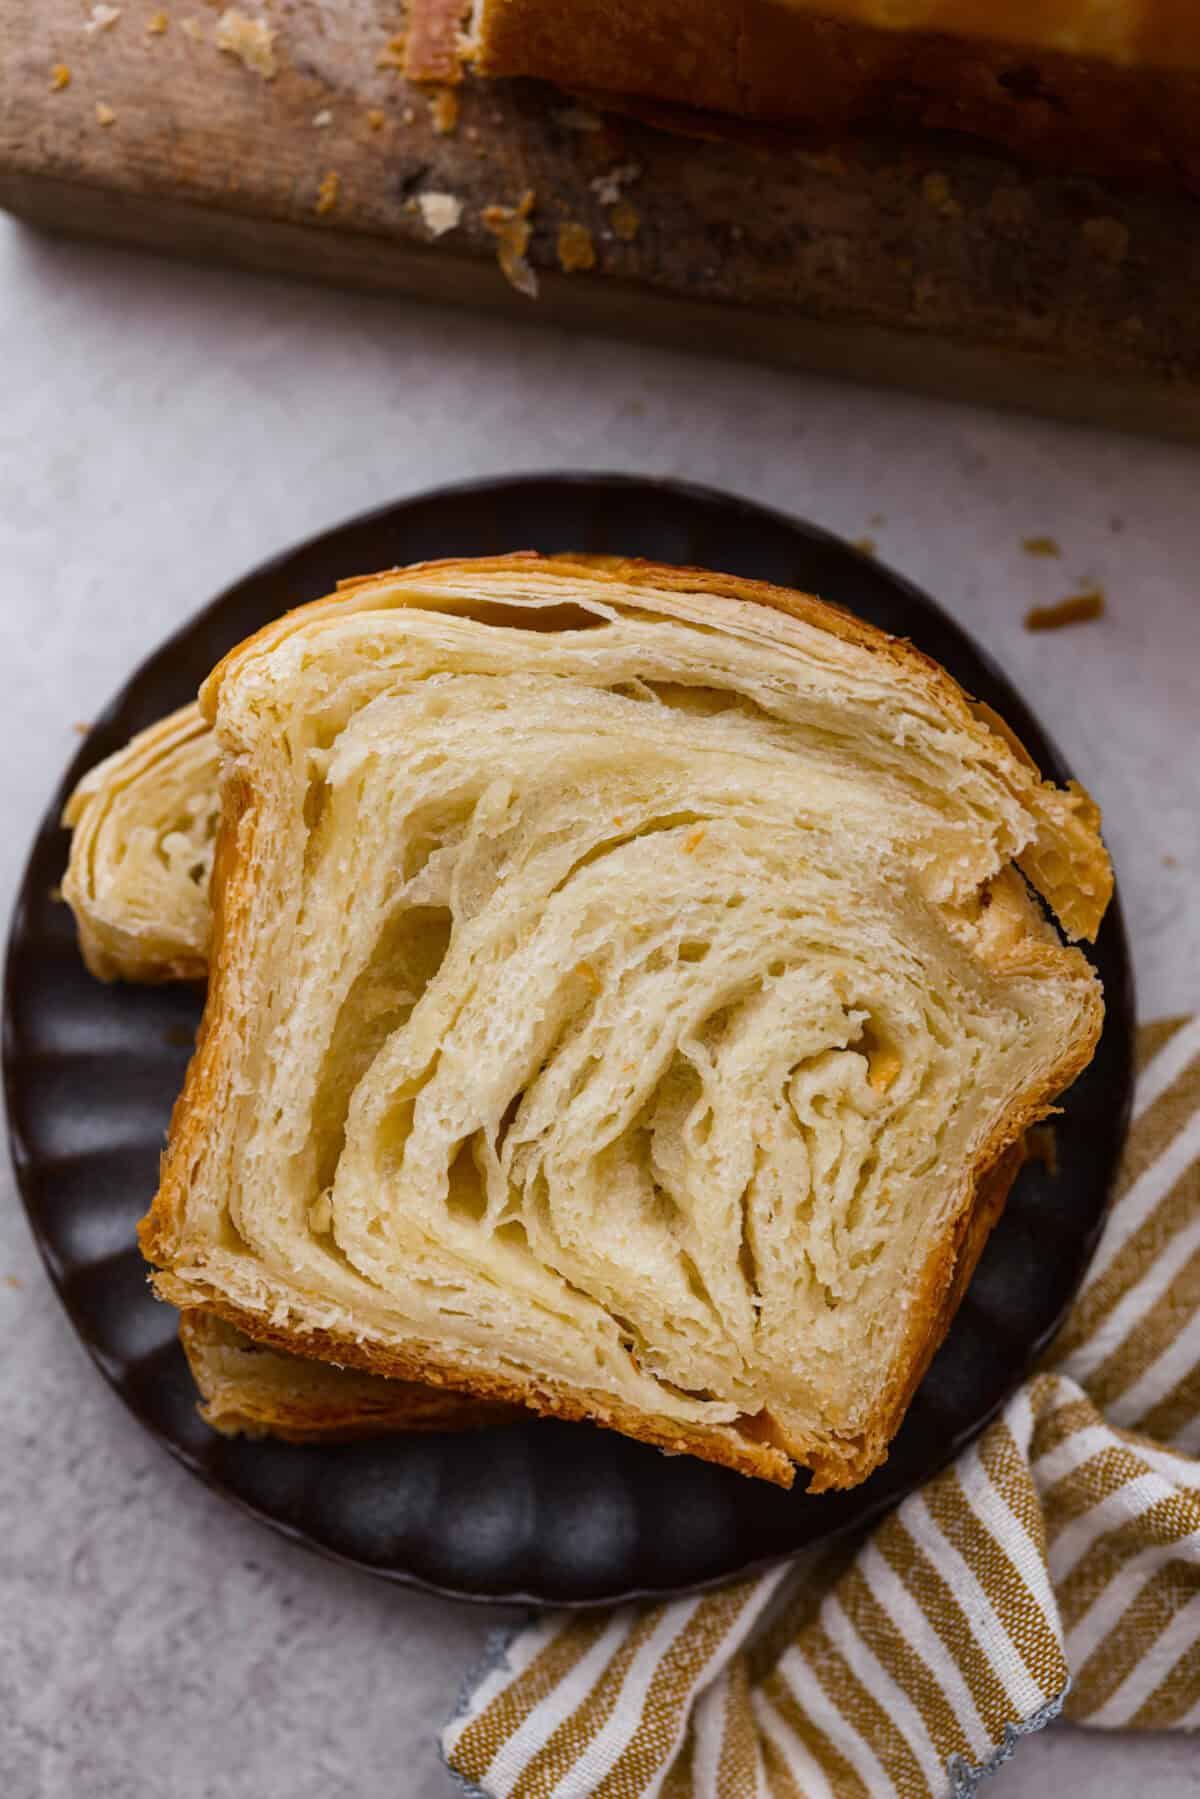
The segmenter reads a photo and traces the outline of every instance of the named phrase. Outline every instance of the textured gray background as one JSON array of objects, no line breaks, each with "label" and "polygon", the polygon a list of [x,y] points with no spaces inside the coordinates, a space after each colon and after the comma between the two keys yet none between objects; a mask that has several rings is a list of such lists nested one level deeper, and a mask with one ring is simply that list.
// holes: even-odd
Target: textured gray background
[{"label": "textured gray background", "polygon": [[[1103,806],[1131,917],[1144,1016],[1200,1004],[1200,810],[1196,804],[1200,454],[678,355],[575,339],[525,327],[184,268],[37,239],[0,222],[0,334],[7,378],[0,418],[1,916],[6,916],[29,836],[85,722],[150,646],[214,591],[267,554],[352,512],[443,480],[487,472],[577,466],[672,473],[737,489],[879,545],[879,554],[947,602],[1027,690]],[[0,1174],[0,1793],[22,1799],[449,1799],[432,1742],[494,1616],[390,1590],[287,1547],[195,1485],[125,1414],[85,1361],[35,1259],[6,1166]],[[1000,1799],[1099,1799],[1135,1792],[1156,1799],[1200,1792],[1200,1751],[1183,1738],[1110,1739],[1058,1725],[1025,1745],[989,1789]],[[1105,622],[1045,638],[1021,630],[1025,607],[1100,582],[1110,598]],[[1019,540],[1042,532],[1062,541],[1061,562],[1031,560]]]}]

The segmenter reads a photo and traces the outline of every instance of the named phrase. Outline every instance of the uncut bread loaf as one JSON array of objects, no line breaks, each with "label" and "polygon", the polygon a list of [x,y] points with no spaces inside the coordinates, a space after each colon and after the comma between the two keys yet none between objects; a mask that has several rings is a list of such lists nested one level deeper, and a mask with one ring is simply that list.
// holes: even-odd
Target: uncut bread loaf
[{"label": "uncut bread loaf", "polygon": [[[970,133],[1065,168],[1162,171],[1194,182],[1200,173],[1200,9],[1177,0],[1063,0],[1041,5],[984,5],[975,0],[581,0],[473,0],[466,39],[474,67],[488,77],[534,76],[601,97],[628,96],[825,133],[850,129]],[[411,0],[410,74],[445,78],[445,70],[419,64],[422,45],[438,44],[444,60],[448,34],[429,29],[433,21],[463,11],[445,0]]]},{"label": "uncut bread loaf", "polygon": [[403,1431],[461,1430],[502,1422],[513,1414],[508,1407],[423,1384],[391,1380],[298,1357],[259,1344],[216,1316],[192,1309],[181,1316],[179,1334],[202,1402],[200,1413],[213,1428],[227,1435],[268,1436],[294,1442],[351,1440]]},{"label": "uncut bread loaf", "polygon": [[1021,877],[1025,875],[1073,936],[1095,933],[1112,885],[1094,808],[1081,790],[1057,791],[942,670],[912,649],[809,597],[700,571],[514,558],[423,565],[354,584],[269,626],[220,664],[200,695],[225,759],[208,1004],[142,1241],[164,1298],[213,1311],[258,1340],[290,1351],[594,1421],[785,1484],[805,1465],[815,1489],[856,1484],[878,1463],[947,1324],[1016,1164],[1021,1134],[1089,1060],[1102,1023],[1101,991],[1085,957],[1062,943]]}]

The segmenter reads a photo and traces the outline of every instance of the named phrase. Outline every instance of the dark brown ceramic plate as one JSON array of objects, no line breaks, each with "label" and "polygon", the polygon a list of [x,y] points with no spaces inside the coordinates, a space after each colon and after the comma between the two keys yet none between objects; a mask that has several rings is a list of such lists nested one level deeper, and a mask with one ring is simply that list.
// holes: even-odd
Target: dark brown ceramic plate
[{"label": "dark brown ceramic plate", "polygon": [[5,1085],[17,1177],[36,1239],[71,1321],[100,1370],[141,1422],[202,1480],[295,1540],[393,1580],[478,1600],[525,1599],[575,1605],[670,1593],[717,1581],[870,1519],[943,1465],[975,1435],[1022,1378],[1069,1305],[1096,1242],[1123,1133],[1131,1087],[1133,1011],[1129,962],[1119,908],[1111,907],[1094,954],[1107,991],[1108,1017],[1097,1058],[1063,1101],[1055,1177],[1035,1162],[1023,1170],[944,1346],[918,1392],[886,1465],[854,1492],[810,1499],[584,1426],[532,1421],[467,1435],[409,1435],[329,1448],[223,1439],[201,1423],[170,1310],[151,1297],[133,1231],[155,1188],[159,1149],[199,1016],[200,996],[189,990],[100,986],[83,971],[68,911],[51,896],[63,873],[67,840],[58,823],[63,798],[87,767],[190,696],[222,652],[283,609],[328,592],[339,578],[417,559],[531,548],[628,554],[719,569],[812,590],[915,642],[1009,720],[1048,774],[1062,781],[1069,771],[1012,686],[946,615],[908,583],[828,534],[735,498],[670,482],[581,475],[488,481],[408,500],[330,531],[260,568],[205,608],[140,668],[90,733],[46,813],[19,896],[9,949],[4,1037]]}]

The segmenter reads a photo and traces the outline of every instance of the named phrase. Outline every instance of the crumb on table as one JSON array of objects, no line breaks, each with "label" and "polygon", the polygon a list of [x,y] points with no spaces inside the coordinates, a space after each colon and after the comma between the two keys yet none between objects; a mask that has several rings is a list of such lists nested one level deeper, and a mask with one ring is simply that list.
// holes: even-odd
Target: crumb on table
[{"label": "crumb on table", "polygon": [[1091,590],[1069,596],[1051,605],[1031,608],[1025,615],[1024,623],[1027,630],[1034,632],[1059,629],[1100,619],[1104,616],[1106,609],[1105,597],[1100,590]]},{"label": "crumb on table", "polygon": [[60,61],[51,67],[49,85],[52,92],[62,91],[70,85],[72,77],[69,66]]},{"label": "crumb on table", "polygon": [[249,70],[258,74],[265,80],[273,80],[278,71],[274,48],[277,32],[264,18],[252,18],[232,6],[223,12],[216,23],[215,42],[219,50],[237,59]]},{"label": "crumb on table", "polygon": [[405,67],[407,33],[402,31],[393,35],[375,57],[375,69],[380,70],[392,70],[403,71]]},{"label": "crumb on table", "polygon": [[1036,535],[1023,538],[1021,547],[1025,553],[1031,556],[1045,558],[1057,558],[1061,556],[1061,547],[1055,538],[1045,535]]},{"label": "crumb on table", "polygon": [[114,124],[117,116],[114,109],[108,104],[102,101],[98,101],[95,106],[95,115],[98,124],[103,127],[108,127]]},{"label": "crumb on table", "polygon": [[325,215],[332,211],[338,200],[340,188],[340,176],[336,170],[330,169],[326,173],[319,184],[314,209],[318,215]]},{"label": "crumb on table", "polygon": [[386,120],[384,111],[379,108],[373,108],[368,110],[365,116],[368,128],[373,132],[379,132],[384,126]]},{"label": "crumb on table", "polygon": [[526,255],[532,233],[530,217],[536,203],[534,189],[527,189],[516,207],[492,205],[484,209],[481,215],[483,226],[497,238],[497,260],[504,275],[514,289],[528,298],[537,299],[539,291],[538,278]]},{"label": "crumb on table", "polygon": [[453,133],[457,127],[459,116],[459,99],[456,91],[452,87],[439,87],[429,98],[430,113],[434,129],[439,135],[447,135]]},{"label": "crumb on table", "polygon": [[164,10],[159,10],[150,16],[145,25],[145,32],[149,35],[163,35],[167,32],[169,24],[169,14]]},{"label": "crumb on table", "polygon": [[97,0],[82,28],[86,36],[95,37],[101,32],[111,30],[121,18],[121,8]]},{"label": "crumb on table", "polygon": [[587,226],[577,221],[567,220],[559,227],[557,238],[557,253],[560,266],[565,273],[571,273],[589,270],[595,267],[597,258],[592,235]]},{"label": "crumb on table", "polygon": [[462,203],[455,195],[446,192],[430,191],[416,196],[416,204],[425,226],[432,236],[438,237],[457,227],[461,220],[463,208]]}]

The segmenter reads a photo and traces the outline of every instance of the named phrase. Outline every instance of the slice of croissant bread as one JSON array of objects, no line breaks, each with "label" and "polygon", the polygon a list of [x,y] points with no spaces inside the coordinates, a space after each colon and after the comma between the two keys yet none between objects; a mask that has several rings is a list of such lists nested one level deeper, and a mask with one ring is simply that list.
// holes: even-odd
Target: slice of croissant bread
[{"label": "slice of croissant bread", "polygon": [[100,979],[151,982],[206,977],[210,920],[208,892],[219,811],[219,746],[197,706],[192,703],[134,737],[128,745],[91,769],[74,790],[62,818],[73,833],[62,893],[75,915],[81,949],[89,970]]},{"label": "slice of croissant bread", "polygon": [[225,757],[209,1001],[142,1241],[164,1298],[213,1310],[263,1343],[397,1377],[439,1382],[581,1418],[788,1485],[796,1462],[813,1469],[813,1489],[856,1484],[878,1463],[948,1322],[1015,1166],[1020,1135],[1089,1060],[1103,1020],[1100,988],[1084,956],[1064,947],[1016,870],[1022,866],[1071,934],[1095,933],[1112,879],[1087,796],[1053,789],[940,668],[907,646],[803,595],[701,572],[633,564],[601,567],[520,557],[426,565],[357,583],[270,626],[224,660],[200,695]]},{"label": "slice of croissant bread", "polygon": [[[90,770],[73,792],[63,816],[73,833],[63,893],[75,916],[81,949],[90,971],[102,980],[160,982],[206,977],[210,920],[208,889],[219,810],[219,746],[195,702],[134,737],[129,744]],[[202,1415],[218,1430],[305,1441],[339,1439],[393,1431],[471,1428],[506,1415],[505,1408],[448,1390],[371,1376],[264,1349],[221,1321],[193,1309],[180,1319],[180,1338],[203,1402]]]},{"label": "slice of croissant bread", "polygon": [[180,1316],[179,1334],[202,1401],[201,1414],[212,1427],[226,1435],[271,1436],[294,1442],[350,1440],[399,1431],[461,1430],[501,1422],[513,1415],[511,1408],[419,1383],[391,1380],[294,1356],[260,1345],[221,1319],[194,1309]]}]

